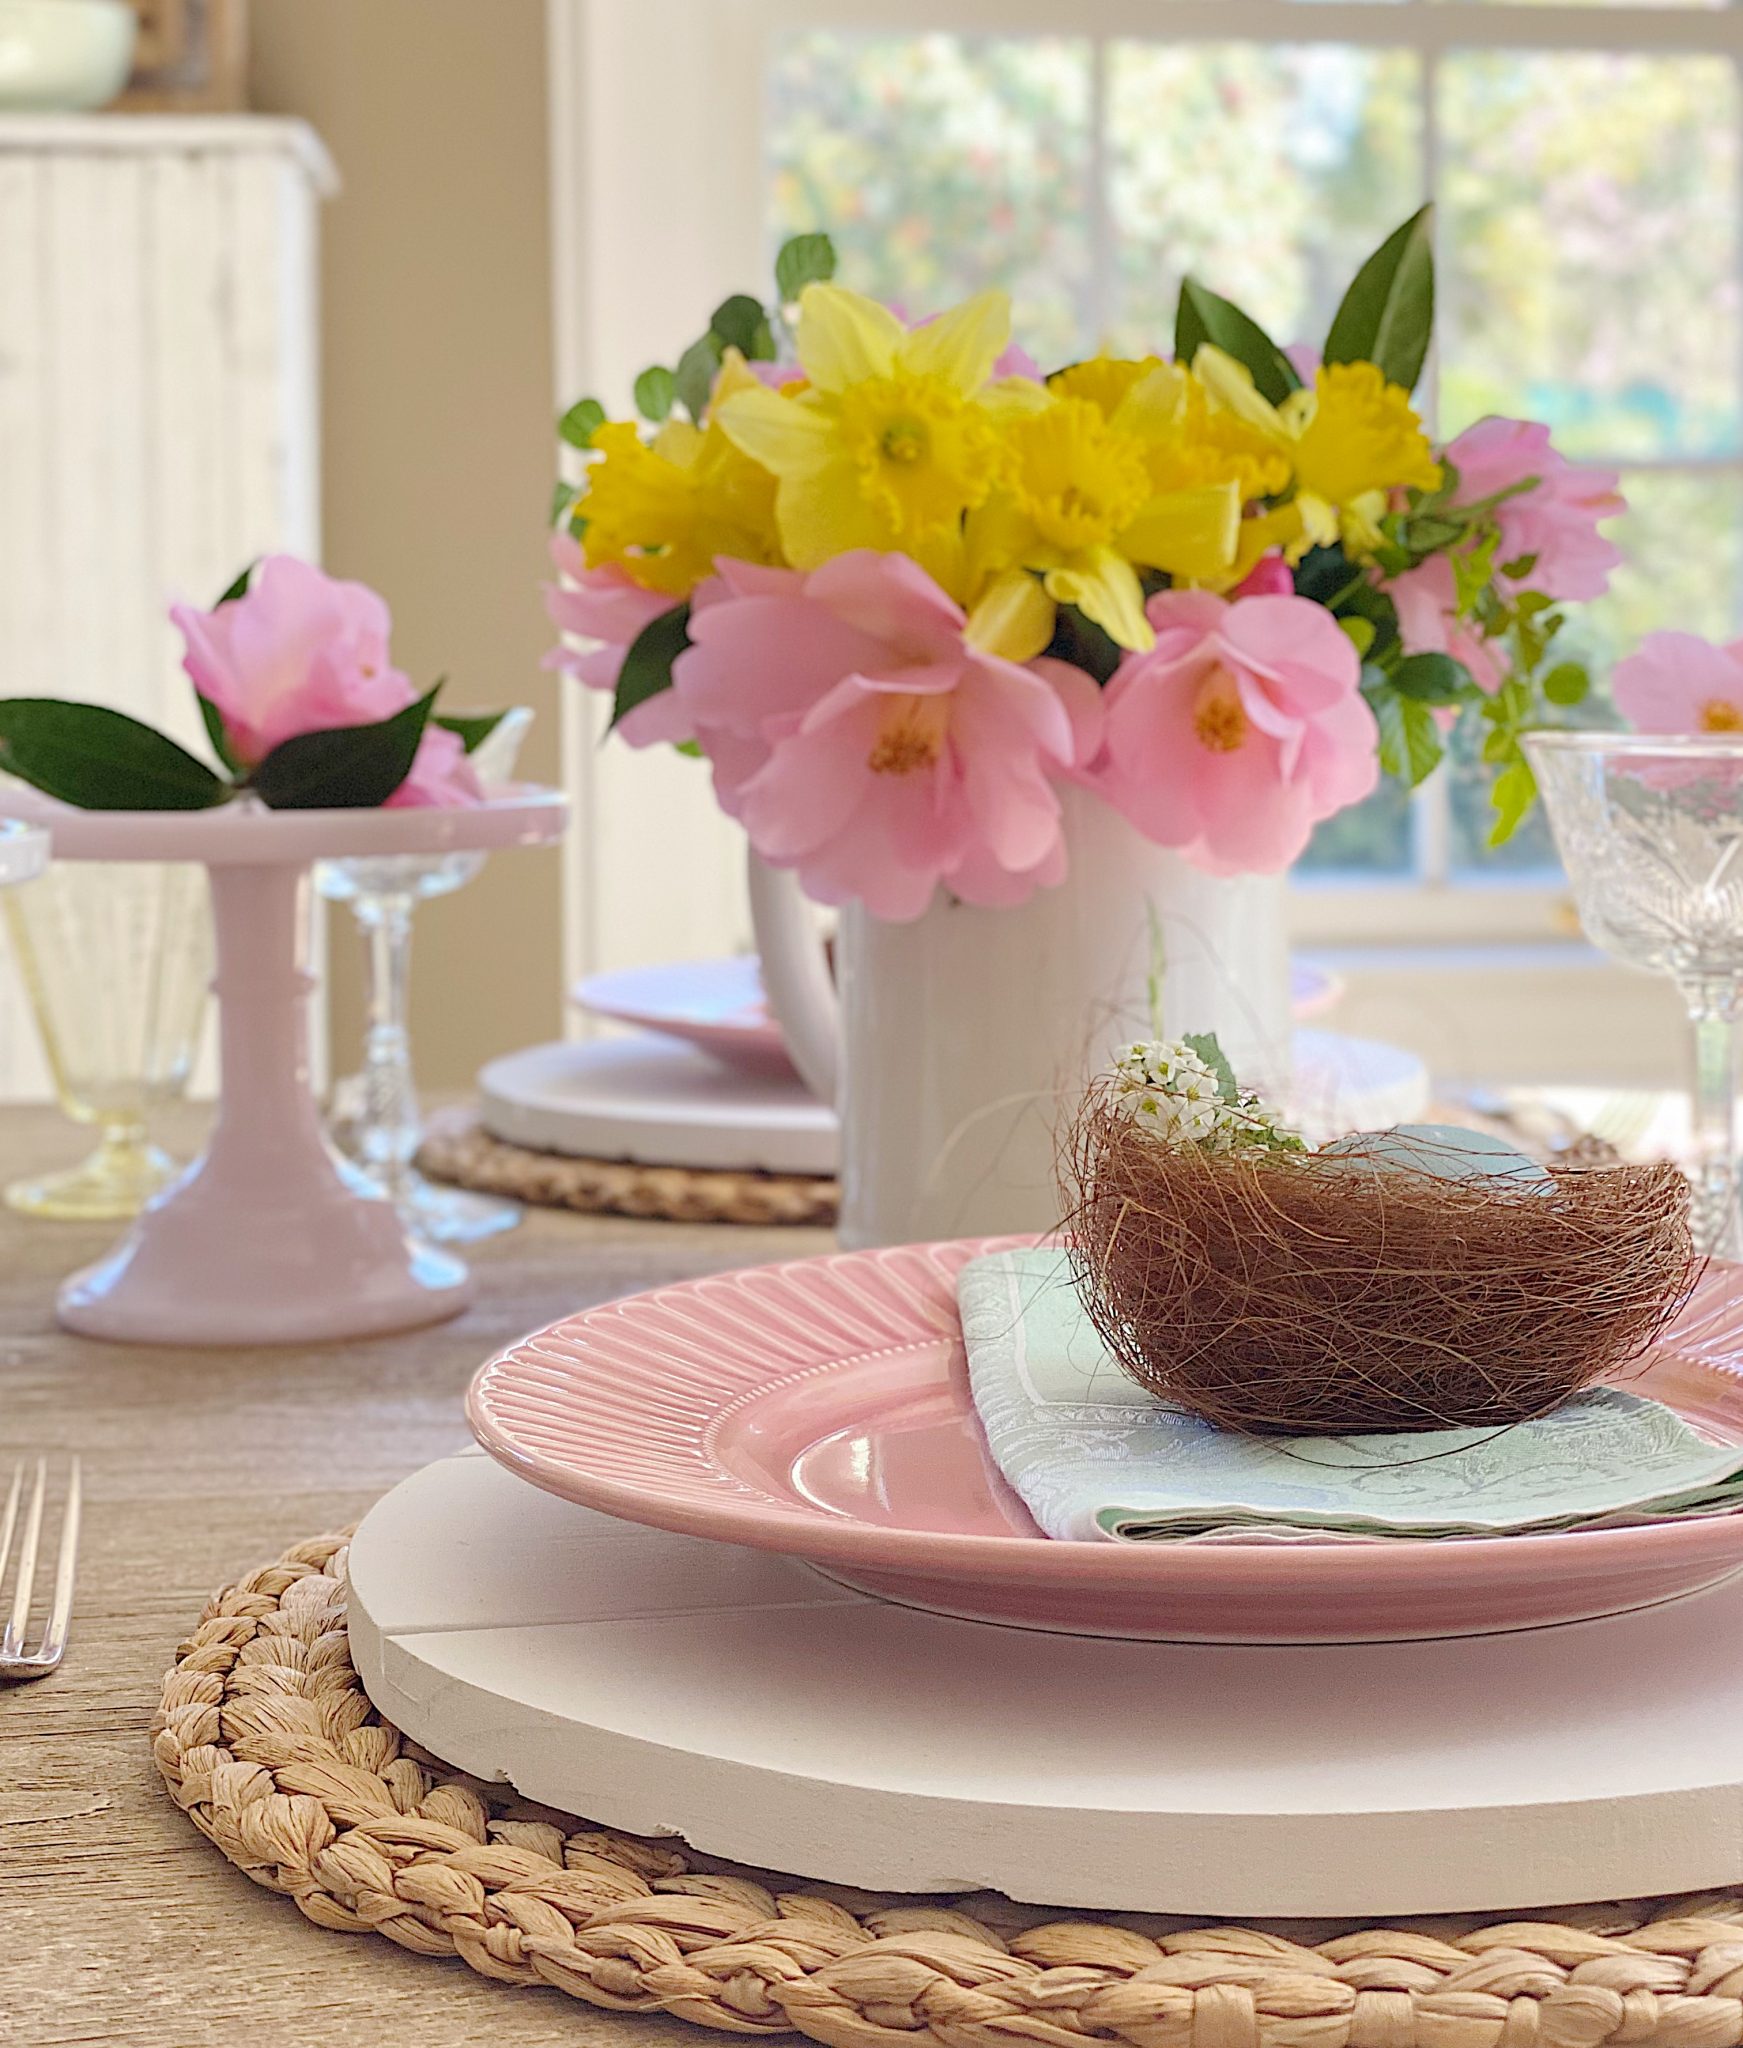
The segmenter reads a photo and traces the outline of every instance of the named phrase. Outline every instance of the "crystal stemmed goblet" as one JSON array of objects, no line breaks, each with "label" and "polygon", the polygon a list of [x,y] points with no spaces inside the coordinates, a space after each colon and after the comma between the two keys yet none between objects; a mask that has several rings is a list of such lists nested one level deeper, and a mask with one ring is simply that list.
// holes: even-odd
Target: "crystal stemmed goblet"
[{"label": "crystal stemmed goblet", "polygon": [[1674,979],[1690,1011],[1694,1050],[1693,1121],[1696,1236],[1700,1249],[1725,1258],[1743,1257],[1743,1219],[1739,1207],[1738,1049],[1743,989],[1743,735],[1669,736],[1557,731],[1530,735],[1525,741],[1586,934],[1616,960]]},{"label": "crystal stemmed goblet", "polygon": [[20,971],[61,1108],[74,1122],[96,1127],[97,1148],[79,1165],[5,1189],[7,1204],[32,1215],[79,1220],[124,1219],[135,1215],[183,1169],[148,1139],[149,1117],[183,1096],[197,1048],[212,976],[211,922],[204,871],[194,864],[57,862],[41,878],[6,896],[5,911]]},{"label": "crystal stemmed goblet", "polygon": [[[465,852],[441,855],[327,860],[316,865],[316,885],[323,898],[349,905],[367,943],[366,1029],[361,1072],[334,1092],[345,1111],[334,1119],[330,1133],[341,1152],[394,1201],[408,1230],[431,1243],[471,1243],[515,1226],[522,1215],[517,1203],[429,1183],[413,1165],[423,1131],[411,1055],[409,997],[412,919],[419,904],[462,888],[482,870],[485,855]],[[471,757],[488,791],[508,782],[533,713],[521,707],[506,713]]]}]

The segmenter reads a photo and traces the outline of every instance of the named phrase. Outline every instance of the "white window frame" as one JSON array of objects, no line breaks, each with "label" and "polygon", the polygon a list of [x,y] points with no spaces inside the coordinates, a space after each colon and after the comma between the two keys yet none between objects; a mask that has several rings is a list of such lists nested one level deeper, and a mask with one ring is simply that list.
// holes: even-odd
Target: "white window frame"
[{"label": "white window frame", "polygon": [[[691,339],[708,307],[766,272],[766,79],[777,38],[803,30],[1068,36],[1089,40],[1098,56],[1114,40],[1390,47],[1417,51],[1424,63],[1423,187],[1435,190],[1440,142],[1434,118],[1434,66],[1456,49],[1721,54],[1743,70],[1743,6],[1521,5],[1509,0],[1081,0],[1063,10],[1056,0],[550,0],[554,263],[558,392],[564,401],[585,390],[624,405],[636,371]],[[564,697],[566,769],[579,814],[568,852],[565,959],[572,975],[602,965],[716,953],[748,941],[738,831],[716,812],[697,763],[602,745],[603,705],[577,690]],[[1317,942],[1506,942],[1568,938],[1571,914],[1563,891],[1522,882],[1445,879],[1445,798],[1431,796],[1420,815],[1427,875],[1371,882],[1303,881],[1294,892],[1297,933]],[[1627,469],[1743,472],[1743,447],[1733,457],[1626,463]],[[1111,232],[1104,212],[1091,227],[1103,278],[1111,273]]]}]

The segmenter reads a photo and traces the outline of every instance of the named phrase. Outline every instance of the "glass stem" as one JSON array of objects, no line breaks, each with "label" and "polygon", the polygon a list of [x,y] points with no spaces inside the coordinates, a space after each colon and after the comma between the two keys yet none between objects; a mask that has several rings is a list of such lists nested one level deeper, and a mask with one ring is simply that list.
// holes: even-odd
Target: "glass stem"
[{"label": "glass stem", "polygon": [[368,939],[367,1027],[362,1075],[364,1104],[359,1146],[366,1169],[394,1201],[402,1201],[409,1189],[413,1161],[421,1139],[421,1122],[410,1056],[409,984],[413,898],[397,894],[357,899],[354,911]]},{"label": "glass stem", "polygon": [[1737,1070],[1738,1062],[1738,989],[1727,981],[1689,983],[1684,990],[1694,1028],[1693,1153],[1695,1180],[1695,1230],[1699,1252],[1735,1259],[1743,1249],[1739,1227]]}]

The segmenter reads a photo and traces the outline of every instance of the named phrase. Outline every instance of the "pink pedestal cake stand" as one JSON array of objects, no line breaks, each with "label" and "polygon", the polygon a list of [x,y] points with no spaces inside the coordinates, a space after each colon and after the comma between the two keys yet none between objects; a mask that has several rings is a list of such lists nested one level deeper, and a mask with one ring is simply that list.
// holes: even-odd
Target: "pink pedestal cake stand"
[{"label": "pink pedestal cake stand", "polygon": [[472,1294],[464,1263],[406,1238],[390,1202],[360,1193],[342,1177],[325,1143],[309,1082],[307,1042],[306,883],[316,858],[429,855],[546,843],[563,832],[567,799],[552,791],[522,787],[474,809],[272,811],[239,805],[206,812],[89,812],[32,804],[32,820],[50,824],[55,859],[202,862],[209,872],[216,939],[222,1090],[215,1126],[205,1155],[147,1209],[112,1253],[64,1283],[56,1307],[65,1328],[113,1341],[191,1345],[306,1343],[388,1333],[440,1320],[465,1308]]}]

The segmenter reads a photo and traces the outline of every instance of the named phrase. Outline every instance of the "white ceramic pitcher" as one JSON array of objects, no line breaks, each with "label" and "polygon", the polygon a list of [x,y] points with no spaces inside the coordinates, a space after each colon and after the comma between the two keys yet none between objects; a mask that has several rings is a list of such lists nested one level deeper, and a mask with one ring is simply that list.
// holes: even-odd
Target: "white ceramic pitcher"
[{"label": "white ceramic pitcher", "polygon": [[1215,1030],[1244,1082],[1279,1090],[1289,1081],[1290,1009],[1283,877],[1213,878],[1144,839],[1103,801],[1072,789],[1062,793],[1070,858],[1068,880],[1013,909],[977,909],[941,894],[913,924],[884,924],[852,905],[841,916],[832,977],[812,913],[792,875],[751,858],[751,903],[767,995],[801,1077],[821,1099],[836,1102],[842,1123],[842,1242],[850,1248],[934,1238],[1049,1229],[1060,1218],[1054,1171],[1056,1141],[1085,1081],[1120,1043],[1153,1034],[1152,1001],[1158,990],[1164,1035]]}]

